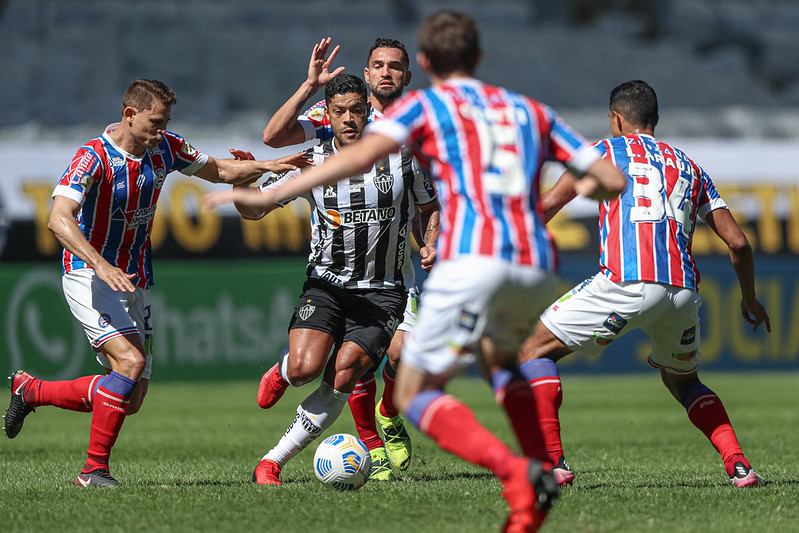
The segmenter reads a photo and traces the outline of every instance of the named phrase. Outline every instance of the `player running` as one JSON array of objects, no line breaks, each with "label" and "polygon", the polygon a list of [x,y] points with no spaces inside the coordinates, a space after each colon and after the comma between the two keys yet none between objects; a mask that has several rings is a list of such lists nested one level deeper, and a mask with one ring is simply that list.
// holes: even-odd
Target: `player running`
[{"label": "player running", "polygon": [[[520,354],[522,372],[533,388],[550,461],[556,464],[555,473],[560,485],[571,484],[575,475],[564,459],[558,414],[562,394],[556,361],[576,350],[598,356],[614,339],[641,327],[654,342],[648,364],[660,370],[664,385],[685,408],[690,421],[707,436],[722,457],[727,474],[736,487],[758,486],[759,478],[744,455],[720,398],[698,379],[697,368],[700,359],[699,272],[691,253],[691,241],[698,216],[728,245],[730,258],[742,289],[741,315],[756,330],[762,322],[770,332],[769,317],[755,295],[754,267],[751,247],[706,172],[682,151],[653,137],[659,117],[656,93],[647,83],[637,80],[618,85],[610,94],[610,124],[613,137],[597,144],[607,158],[623,171],[629,183],[621,197],[600,203],[600,273],[584,281],[549,307],[542,315],[533,335],[526,341]],[[553,188],[542,196],[541,203],[547,221],[575,195],[573,177],[565,173]]]},{"label": "player running", "polygon": [[[383,368],[384,391],[381,400],[375,405],[377,387],[374,374],[370,369],[358,382],[348,400],[359,436],[370,450],[373,465],[370,479],[395,479],[388,462],[400,471],[409,468],[412,456],[411,439],[393,399],[396,373],[406,331],[411,330],[415,322],[419,291],[414,284],[414,269],[409,261],[404,276],[410,291],[403,320],[397,329],[387,352],[387,361]],[[263,132],[263,140],[268,146],[281,147],[317,139],[324,141],[333,137],[330,121],[325,110],[325,100],[317,102],[300,116],[300,111],[315,93],[345,67],[339,67],[330,73],[330,66],[341,47],[336,46],[326,58],[332,40],[327,37],[314,46],[310,59],[307,79],[294,94],[271,118]],[[408,54],[403,44],[395,39],[377,38],[369,51],[363,77],[369,86],[370,121],[381,118],[385,109],[400,96],[411,79]],[[438,213],[434,212],[423,232],[419,214],[413,217],[413,233],[422,257],[422,268],[429,271],[435,258],[434,248],[425,244],[435,242],[438,232]],[[289,386],[279,373],[270,369],[264,376],[259,388],[258,403],[264,408],[263,399],[271,388],[279,395]],[[377,432],[378,421],[386,443]]]},{"label": "player running", "polygon": [[[304,196],[312,206],[312,238],[307,280],[289,326],[289,351],[262,380],[258,402],[264,407],[273,406],[289,385],[299,386],[310,382],[324,372],[321,385],[298,406],[295,420],[274,448],[264,455],[252,477],[257,484],[280,484],[280,471],[287,462],[315,439],[337,419],[360,377],[380,363],[402,318],[406,303],[406,275],[410,261],[410,225],[417,208],[422,212],[425,222],[438,208],[434,190],[427,175],[421,172],[409,152],[396,150],[365,170],[358,169],[344,182],[315,188]],[[326,112],[334,137],[312,149],[314,163],[319,164],[343,147],[352,144],[360,138],[369,114],[366,83],[349,74],[339,74],[325,86]],[[270,190],[303,179],[299,172],[291,172],[268,184],[260,193],[240,187],[217,196],[216,206],[223,200],[248,199],[251,195],[267,197]],[[272,202],[249,204],[236,202],[237,207],[245,218],[258,219],[280,206]],[[278,377],[287,385],[273,386]],[[334,353],[326,367],[331,349]]]},{"label": "player running", "polygon": [[[479,81],[472,75],[481,55],[476,24],[470,16],[443,10],[428,17],[420,31],[417,62],[430,76],[432,87],[404,95],[391,106],[383,119],[371,123],[366,136],[297,179],[264,193],[236,197],[249,205],[269,205],[309,189],[335,183],[407,145],[430,167],[441,198],[441,235],[437,242],[437,263],[427,281],[417,324],[405,343],[397,375],[396,400],[407,418],[443,448],[472,463],[489,469],[501,480],[510,509],[504,531],[537,531],[557,497],[557,486],[550,470],[540,463],[546,457],[535,411],[530,415],[533,392],[519,371],[517,352],[521,343],[551,296],[556,251],[552,240],[536,209],[541,165],[548,159],[560,160],[581,179],[577,186],[581,193],[603,198],[616,196],[625,186],[624,176],[592,146],[561,120],[550,108],[525,96]],[[528,457],[517,457],[507,445],[479,423],[469,408],[442,389],[463,354],[477,351],[489,373],[495,393]],[[212,195],[212,204],[230,196]]]},{"label": "player running", "polygon": [[72,313],[82,325],[99,361],[106,367],[107,376],[87,376],[69,381],[43,381],[21,370],[10,376],[11,402],[5,414],[4,429],[9,438],[15,438],[22,429],[25,417],[37,407],[53,405],[64,409],[92,413],[88,457],[75,484],[86,486],[116,486],[120,483],[109,474],[109,456],[126,416],[137,412],[147,391],[152,362],[151,345],[152,323],[149,290],[153,280],[150,240],[156,204],[168,173],[177,171],[212,182],[240,183],[256,179],[267,171],[281,172],[307,165],[302,153],[273,161],[241,161],[213,158],[198,151],[178,135],[166,130],[176,98],[174,92],[160,81],[139,79],[132,82],[123,96],[121,122],[108,126],[103,134],[80,148],[55,188],[48,226],[62,245],[63,290]]}]

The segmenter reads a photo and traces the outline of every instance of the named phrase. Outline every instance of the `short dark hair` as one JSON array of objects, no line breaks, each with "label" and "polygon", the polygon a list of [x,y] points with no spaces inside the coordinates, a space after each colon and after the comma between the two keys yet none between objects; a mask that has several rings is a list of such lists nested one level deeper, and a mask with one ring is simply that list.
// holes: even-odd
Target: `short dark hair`
[{"label": "short dark hair", "polygon": [[429,60],[432,71],[438,75],[444,75],[455,71],[474,72],[480,53],[479,34],[475,20],[470,15],[449,11],[439,11],[428,16],[418,34],[419,51],[425,54]]},{"label": "short dark hair", "polygon": [[131,107],[139,111],[150,110],[153,106],[153,101],[157,100],[168,106],[175,105],[177,103],[175,92],[162,82],[157,80],[145,79],[137,79],[132,81],[123,96],[122,103],[123,112],[126,107]]},{"label": "short dark hair", "polygon": [[342,73],[331,79],[325,86],[325,99],[328,103],[334,95],[338,94],[345,95],[343,94],[355,93],[359,94],[364,102],[368,102],[368,89],[366,84],[363,79],[346,73]]},{"label": "short dark hair", "polygon": [[402,53],[402,63],[405,70],[408,71],[410,65],[409,56],[403,43],[397,40],[389,38],[381,38],[376,39],[367,56],[367,66],[368,66],[373,52],[378,48],[392,48],[399,49]]},{"label": "short dark hair", "polygon": [[609,109],[617,112],[632,124],[647,128],[654,129],[659,120],[657,96],[653,88],[643,80],[632,80],[621,84],[613,89],[610,94]]}]

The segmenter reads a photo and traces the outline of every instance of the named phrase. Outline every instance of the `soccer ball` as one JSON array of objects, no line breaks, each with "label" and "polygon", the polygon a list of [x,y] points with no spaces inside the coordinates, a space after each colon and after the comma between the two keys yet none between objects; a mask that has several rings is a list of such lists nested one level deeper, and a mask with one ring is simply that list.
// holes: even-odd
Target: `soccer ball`
[{"label": "soccer ball", "polygon": [[314,471],[316,476],[323,484],[334,489],[343,491],[350,490],[358,490],[368,479],[368,474],[371,467],[371,457],[369,451],[363,442],[354,436],[347,434],[336,434],[327,438],[318,445],[314,457]]}]

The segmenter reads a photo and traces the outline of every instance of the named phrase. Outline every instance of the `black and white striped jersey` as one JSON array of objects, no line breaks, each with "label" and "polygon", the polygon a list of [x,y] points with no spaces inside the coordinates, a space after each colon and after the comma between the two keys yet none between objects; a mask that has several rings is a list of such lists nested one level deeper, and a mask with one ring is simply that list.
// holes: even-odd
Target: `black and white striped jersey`
[{"label": "black and white striped jersey", "polygon": [[[423,172],[408,150],[403,150],[376,164],[369,172],[340,181],[336,184],[317,187],[302,195],[311,205],[312,240],[307,273],[309,277],[322,279],[341,287],[354,289],[395,287],[400,286],[411,287],[414,281],[413,268],[410,260],[411,244],[411,224],[417,205],[427,204],[436,200],[434,188],[427,174]],[[316,165],[322,164],[326,158],[337,151],[331,138],[310,150]],[[300,169],[268,179],[261,188],[274,187],[300,176]]]}]

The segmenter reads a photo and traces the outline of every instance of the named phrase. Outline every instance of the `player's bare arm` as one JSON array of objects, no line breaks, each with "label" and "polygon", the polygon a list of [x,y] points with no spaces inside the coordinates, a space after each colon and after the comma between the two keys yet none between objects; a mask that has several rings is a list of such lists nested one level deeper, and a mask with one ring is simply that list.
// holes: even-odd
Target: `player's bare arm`
[{"label": "player's bare arm", "polygon": [[418,206],[425,229],[423,236],[424,245],[420,247],[421,265],[424,271],[429,272],[432,268],[434,264],[436,256],[436,242],[440,233],[439,216],[439,207],[437,201],[422,206]]},{"label": "player's bare arm", "polygon": [[564,206],[578,195],[574,188],[577,178],[569,171],[563,173],[552,188],[542,193],[539,199],[539,205],[543,218],[544,223],[548,223]]},{"label": "player's bare arm", "polygon": [[756,332],[761,323],[765,324],[767,331],[771,331],[769,318],[765,309],[756,297],[754,273],[754,264],[752,248],[746,236],[728,209],[716,209],[705,215],[705,221],[708,225],[728,246],[730,259],[739,281],[742,295],[741,308],[742,316],[746,322],[753,325]]},{"label": "player's bare arm", "polygon": [[214,183],[242,184],[250,183],[267,172],[282,173],[312,164],[306,159],[304,151],[296,154],[273,160],[262,161],[256,160],[220,159],[209,157],[207,163],[193,175]]},{"label": "player's bare arm", "polygon": [[134,292],[135,288],[131,281],[136,274],[128,274],[119,268],[108,263],[86,239],[74,218],[80,210],[80,203],[64,196],[55,196],[48,223],[48,227],[54,234],[63,247],[93,268],[99,278],[115,291]]},{"label": "player's bare arm", "polygon": [[277,148],[302,143],[306,140],[304,130],[297,120],[302,110],[314,94],[334,77],[345,70],[343,66],[336,68],[331,74],[330,66],[341,47],[337,46],[325,57],[331,43],[331,37],[322,40],[314,46],[311,56],[308,69],[308,76],[298,89],[270,119],[263,132],[263,142],[269,146]]},{"label": "player's bare arm", "polygon": [[235,201],[247,206],[267,208],[273,204],[280,203],[308,191],[317,186],[334,183],[349,176],[364,173],[379,160],[386,157],[390,154],[399,151],[401,147],[397,142],[385,135],[376,133],[366,136],[359,141],[344,147],[336,154],[330,157],[321,165],[307,170],[300,176],[277,188],[259,192],[252,189],[235,188],[234,190],[214,192],[204,196],[205,207],[210,208]]}]

